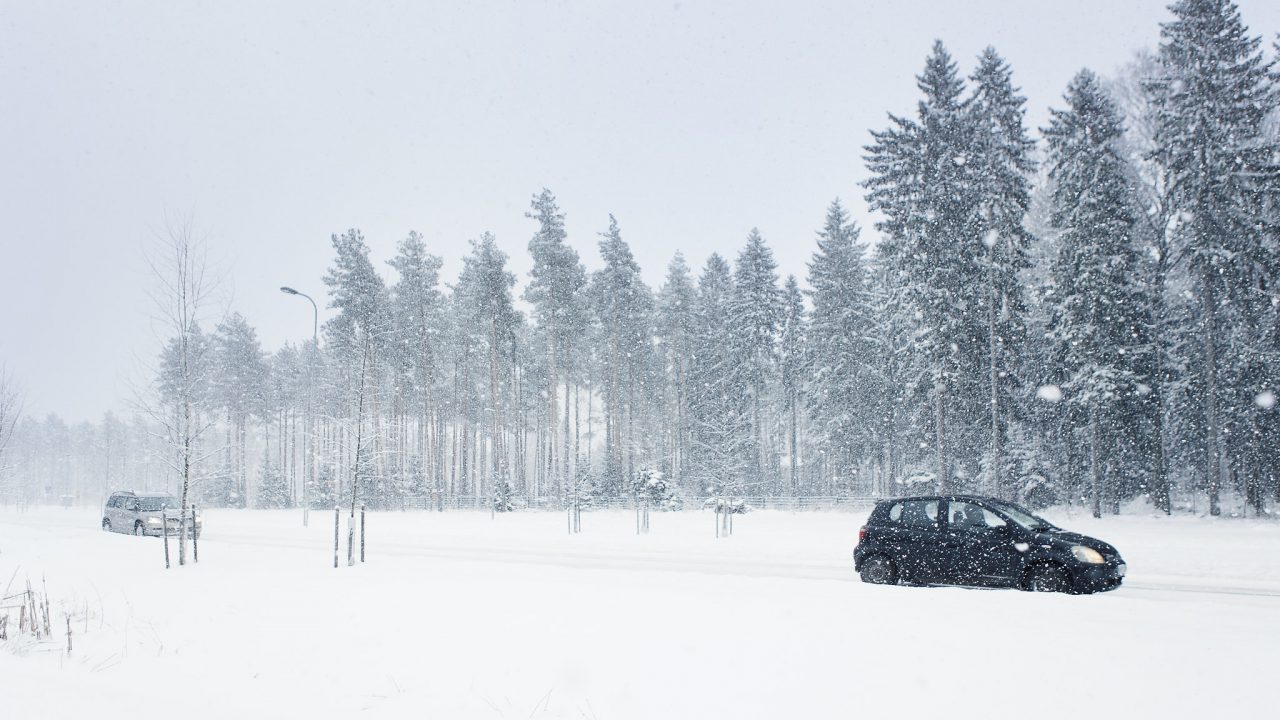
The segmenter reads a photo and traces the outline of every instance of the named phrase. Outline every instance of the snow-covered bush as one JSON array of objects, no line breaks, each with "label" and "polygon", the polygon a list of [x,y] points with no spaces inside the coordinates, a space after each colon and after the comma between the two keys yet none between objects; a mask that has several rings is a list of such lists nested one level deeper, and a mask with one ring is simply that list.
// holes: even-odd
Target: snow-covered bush
[{"label": "snow-covered bush", "polygon": [[674,489],[666,481],[663,473],[646,466],[640,469],[631,484],[631,494],[638,500],[642,502],[647,501],[650,506],[657,507],[662,507],[674,496]]},{"label": "snow-covered bush", "polygon": [[496,512],[510,512],[514,510],[512,501],[513,489],[508,479],[504,476],[495,474],[493,478],[492,488],[490,498],[492,509]]}]

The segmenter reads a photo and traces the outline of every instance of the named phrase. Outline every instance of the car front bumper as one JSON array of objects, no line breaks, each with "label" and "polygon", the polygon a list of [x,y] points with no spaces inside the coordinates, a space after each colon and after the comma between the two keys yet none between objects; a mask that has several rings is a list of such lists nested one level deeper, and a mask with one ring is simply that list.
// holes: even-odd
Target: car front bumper
[{"label": "car front bumper", "polygon": [[[145,535],[156,537],[160,537],[165,534],[161,526],[147,526],[144,531]],[[182,532],[181,527],[176,523],[170,523],[167,534],[170,536],[179,536]],[[188,525],[186,532],[188,536],[198,536],[201,531],[201,527],[197,526],[193,527]]]},{"label": "car front bumper", "polygon": [[1076,592],[1095,592],[1111,590],[1120,586],[1127,573],[1127,565],[1119,558],[1102,564],[1078,565],[1072,569],[1070,579],[1070,589]]}]

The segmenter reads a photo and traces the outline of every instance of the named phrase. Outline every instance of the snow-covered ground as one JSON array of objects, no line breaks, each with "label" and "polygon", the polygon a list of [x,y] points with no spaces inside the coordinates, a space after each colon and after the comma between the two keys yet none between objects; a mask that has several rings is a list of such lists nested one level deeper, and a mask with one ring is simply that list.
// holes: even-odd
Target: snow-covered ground
[{"label": "snow-covered ground", "polygon": [[304,529],[298,512],[208,511],[199,565],[164,570],[160,540],[102,533],[93,509],[35,508],[23,513],[0,507],[0,583],[46,582],[59,635],[72,617],[73,651],[65,654],[63,639],[39,645],[9,643],[0,653],[0,716],[6,719],[182,717],[207,718],[846,718],[871,713],[916,717],[1269,717],[1280,699],[1272,678],[1280,660],[1280,524],[1262,521],[1124,516],[1097,521],[1084,515],[1049,514],[1056,523],[1115,543],[1130,565],[1129,583],[1113,593],[1082,597],[965,589],[867,586],[855,580],[849,556],[863,514],[758,512],[737,518],[732,538],[716,539],[710,513],[653,514],[649,536],[634,535],[634,516],[627,512],[584,513],[582,535],[569,536],[560,513],[370,513],[366,564],[332,568],[333,514],[315,512]]}]

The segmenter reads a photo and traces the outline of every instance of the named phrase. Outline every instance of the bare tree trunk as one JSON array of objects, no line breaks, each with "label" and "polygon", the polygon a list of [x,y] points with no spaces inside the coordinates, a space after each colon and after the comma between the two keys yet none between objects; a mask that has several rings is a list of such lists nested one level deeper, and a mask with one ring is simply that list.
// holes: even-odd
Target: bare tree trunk
[{"label": "bare tree trunk", "polygon": [[789,425],[789,447],[790,455],[789,459],[790,471],[790,493],[794,498],[798,493],[798,460],[799,456],[797,447],[798,431],[798,415],[797,404],[794,392],[792,392],[789,401],[790,420]]},{"label": "bare tree trunk", "polygon": [[493,439],[491,452],[493,456],[492,469],[496,477],[506,478],[505,458],[502,439],[504,430],[502,401],[499,380],[499,354],[498,350],[499,332],[496,320],[491,322],[490,352],[490,390],[494,411]]},{"label": "bare tree trunk", "polygon": [[561,454],[562,464],[562,487],[561,498],[565,497],[567,493],[567,484],[571,476],[571,443],[570,420],[571,399],[570,378],[573,373],[572,363],[567,363],[564,385],[565,394],[564,399],[564,416],[563,421]]},{"label": "bare tree trunk", "polygon": [[1221,458],[1219,443],[1219,423],[1217,403],[1216,322],[1217,311],[1211,275],[1207,270],[1202,280],[1202,294],[1204,318],[1203,325],[1203,341],[1205,385],[1205,411],[1207,436],[1206,459],[1206,477],[1208,489],[1210,515],[1220,516]]},{"label": "bare tree trunk", "polygon": [[[1155,438],[1155,463],[1152,493],[1155,507],[1167,515],[1171,514],[1171,491],[1168,476],[1166,455],[1164,443],[1165,437],[1165,417],[1163,385],[1165,381],[1164,377],[1159,377],[1155,383],[1153,402],[1154,406]],[[1158,361],[1160,368],[1163,361]]]},{"label": "bare tree trunk", "polygon": [[587,433],[588,437],[587,452],[587,462],[588,466],[592,466],[592,447],[594,443],[594,433],[593,426],[594,422],[593,407],[593,402],[594,386],[589,384],[588,391]]},{"label": "bare tree trunk", "polygon": [[988,492],[998,497],[1007,497],[1001,444],[998,361],[998,350],[996,320],[996,311],[997,291],[995,283],[995,245],[991,247],[990,286],[988,305],[990,409],[991,421],[991,455],[989,471],[990,487]]},{"label": "bare tree trunk", "polygon": [[371,352],[371,338],[366,338],[363,352],[362,365],[357,394],[356,434],[354,463],[352,469],[352,491],[350,511],[350,517],[354,520],[357,505],[361,465],[363,458],[363,440],[364,418],[366,402],[367,378]]},{"label": "bare tree trunk", "polygon": [[548,376],[547,380],[548,394],[547,438],[546,453],[547,480],[557,493],[563,493],[564,489],[557,480],[556,435],[558,424],[558,385],[559,379],[558,356],[558,329],[556,319],[553,314],[548,329]]},{"label": "bare tree trunk", "polygon": [[1091,505],[1093,517],[1101,519],[1102,513],[1101,508],[1103,488],[1103,483],[1100,453],[1100,438],[1097,406],[1091,406],[1089,419],[1090,437]]},{"label": "bare tree trunk", "polygon": [[937,476],[938,493],[946,493],[949,485],[948,469],[946,451],[944,388],[941,384],[936,384],[934,389],[935,405],[935,423]]}]

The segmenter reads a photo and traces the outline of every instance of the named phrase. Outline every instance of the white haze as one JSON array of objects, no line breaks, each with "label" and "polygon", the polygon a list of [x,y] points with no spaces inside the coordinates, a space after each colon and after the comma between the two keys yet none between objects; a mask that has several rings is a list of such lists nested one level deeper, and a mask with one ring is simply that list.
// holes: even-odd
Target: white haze
[{"label": "white haze", "polygon": [[[138,358],[152,357],[159,343],[148,325],[142,250],[166,215],[191,215],[229,278],[228,304],[248,315],[269,349],[310,332],[309,306],[276,291],[284,283],[322,295],[321,275],[331,259],[328,235],[359,226],[381,262],[410,229],[417,229],[446,261],[445,279],[455,276],[468,239],[493,230],[523,280],[533,223],[522,217],[532,193],[550,186],[567,214],[569,236],[589,268],[596,264],[596,235],[614,212],[650,283],[656,285],[677,248],[697,268],[713,250],[732,258],[756,225],[777,254],[781,271],[802,276],[828,202],[839,195],[866,228],[861,148],[890,112],[911,113],[918,95],[913,82],[935,37],[943,40],[966,74],[987,43],[1001,51],[1027,97],[1030,127],[1041,127],[1073,74],[1084,65],[1106,74],[1157,40],[1165,2],[893,2],[725,3],[259,3],[3,3],[0,15],[0,215],[5,221],[0,271],[0,359],[27,388],[29,412],[83,420],[122,406]],[[1250,32],[1271,41],[1280,27],[1280,2],[1240,1]]]}]

